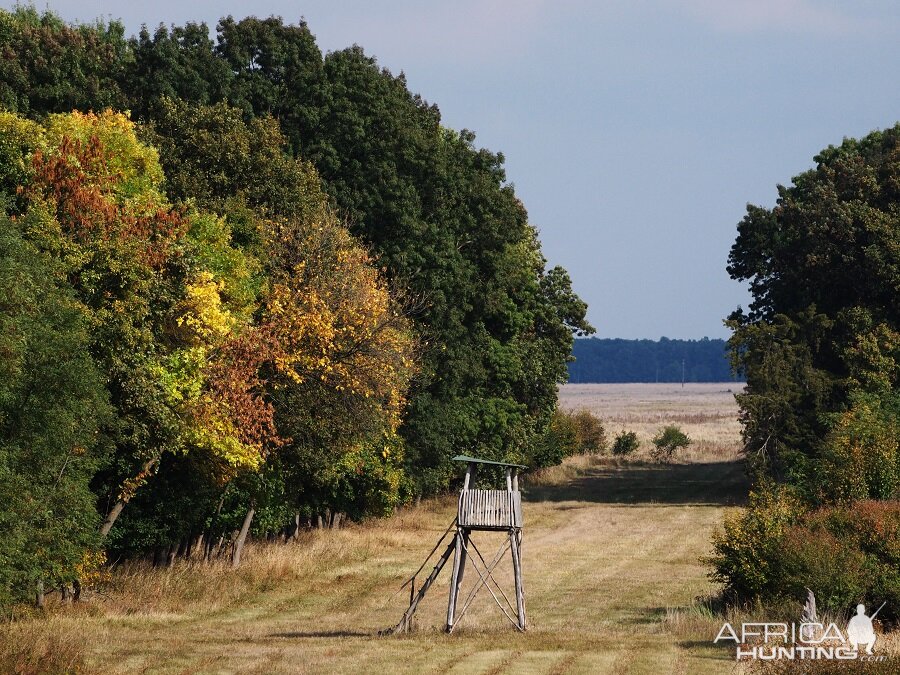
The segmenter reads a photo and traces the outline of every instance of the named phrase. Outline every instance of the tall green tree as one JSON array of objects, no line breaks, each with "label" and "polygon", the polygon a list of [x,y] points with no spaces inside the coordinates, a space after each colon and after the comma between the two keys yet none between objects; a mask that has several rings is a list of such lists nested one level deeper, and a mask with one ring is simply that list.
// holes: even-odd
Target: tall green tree
[{"label": "tall green tree", "polygon": [[555,404],[555,383],[565,377],[564,365],[571,349],[572,331],[591,330],[584,320],[586,306],[573,295],[567,275],[562,270],[546,271],[539,244],[522,205],[506,182],[502,156],[475,148],[472,132],[456,133],[441,127],[439,111],[408,91],[404,76],[394,77],[357,47],[329,54],[325,59],[325,113],[307,152],[322,174],[327,192],[348,212],[353,229],[378,252],[393,278],[426,301],[419,319],[431,343],[424,356],[423,377],[417,382],[403,434],[410,443],[410,469],[423,491],[444,489],[453,471],[448,458],[461,452],[477,451],[493,457],[526,457],[548,423]]},{"label": "tall green tree", "polygon": [[[728,271],[735,280],[749,281],[753,300],[747,312],[738,310],[728,319],[735,332],[731,342],[735,364],[746,372],[748,388],[740,397],[747,450],[767,472],[815,492],[823,453],[830,452],[833,466],[835,443],[825,443],[837,423],[890,414],[900,381],[900,125],[827,148],[815,157],[816,167],[794,178],[792,186],[779,186],[777,204],[772,210],[749,205],[729,257]],[[869,407],[848,419],[840,416],[855,406],[854,400]],[[870,411],[873,401],[886,404],[881,414]]]},{"label": "tall green tree", "polygon": [[112,417],[102,376],[90,355],[89,318],[70,288],[60,283],[53,263],[22,237],[22,223],[0,217],[0,424],[0,547],[0,608],[11,601],[32,600],[44,590],[75,582],[102,559],[97,555],[99,519],[89,483],[107,459],[109,448],[102,431]]},{"label": "tall green tree", "polygon": [[[267,116],[244,121],[239,110],[223,103],[209,106],[166,100],[159,107],[160,114],[145,135],[159,146],[171,198],[222,213],[238,243],[260,261],[260,298],[265,308],[258,317],[279,349],[269,376],[278,429],[287,441],[255,481],[244,480],[229,484],[229,500],[243,498],[256,504],[263,522],[279,509],[310,516],[327,509],[348,511],[359,517],[368,511],[355,499],[369,489],[371,498],[362,502],[382,512],[381,503],[397,504],[404,450],[394,435],[401,418],[406,382],[412,370],[413,341],[404,306],[393,300],[371,261],[328,208],[317,172],[308,162],[291,157],[277,121]],[[380,487],[346,487],[358,480],[370,481],[381,475]],[[349,458],[354,458],[366,471],[350,470]]]},{"label": "tall green tree", "polygon": [[26,148],[30,165],[25,182],[15,191],[25,199],[21,217],[27,237],[40,251],[56,260],[60,276],[70,284],[88,316],[91,354],[104,373],[116,415],[107,432],[115,447],[114,461],[94,477],[102,510],[106,515],[101,532],[106,535],[133,494],[149,480],[165,453],[196,452],[207,454],[232,469],[259,466],[269,444],[276,439],[272,409],[263,397],[258,368],[266,353],[258,332],[245,329],[253,314],[253,267],[228,244],[224,222],[174,211],[160,190],[163,176],[155,150],[136,139],[133,124],[125,116],[109,111],[99,114],[50,115],[43,126],[27,125],[11,114],[0,114],[0,136],[36,139],[30,149],[24,141],[4,144],[3,148]]},{"label": "tall green tree", "polygon": [[[476,447],[489,456],[525,458],[549,422],[555,403],[555,384],[564,378],[573,332],[588,332],[584,304],[573,294],[568,276],[562,269],[546,270],[537,237],[511,187],[506,184],[502,155],[475,148],[472,132],[456,133],[441,127],[439,110],[408,90],[404,76],[395,77],[357,46],[322,57],[307,26],[285,26],[278,20],[220,21],[216,53],[227,61],[234,78],[228,88],[228,102],[251,117],[276,116],[292,150],[315,164],[326,192],[354,231],[378,256],[392,282],[423,302],[417,320],[427,344],[422,375],[417,379],[402,433],[408,443],[407,466],[425,492],[443,488],[453,473],[449,457]],[[251,154],[235,151],[248,141],[233,135],[221,145],[208,142],[218,120],[237,131],[235,112],[200,112],[203,121],[189,131],[197,111],[171,101],[154,109],[154,128],[174,197],[203,193],[207,179],[218,199],[243,190],[251,203],[277,213],[292,201],[277,195],[264,195],[255,185],[275,189],[285,161],[276,157],[258,166],[248,167]],[[152,58],[151,46],[139,60]],[[195,181],[186,191],[184,180]]]},{"label": "tall green tree", "polygon": [[[240,221],[238,203],[282,215],[290,204],[291,187],[264,164],[249,167],[240,148],[246,137],[232,136],[233,144],[210,148],[205,141],[216,123],[235,130],[235,112],[214,111],[193,128],[176,98],[195,104],[226,104],[238,110],[253,139],[272,136],[272,117],[280,124],[288,152],[314,164],[333,207],[382,264],[392,286],[408,289],[424,306],[415,321],[427,347],[401,432],[408,445],[407,466],[422,492],[442,489],[454,475],[449,456],[476,450],[493,457],[527,458],[546,429],[555,406],[554,385],[564,376],[573,333],[589,332],[584,304],[578,300],[564,271],[546,268],[535,232],[504,173],[502,156],[476,147],[474,134],[443,129],[438,108],[409,91],[403,75],[393,76],[357,46],[323,56],[306,24],[286,25],[279,19],[222,19],[214,42],[205,36],[202,24],[145,32],[127,44],[120,64],[109,71],[125,101],[145,121],[153,123],[171,181],[169,194],[179,201],[194,196],[206,204],[227,199],[228,221],[237,240],[246,244],[254,235],[251,217]],[[28,110],[33,116],[52,111],[57,103],[49,100]],[[46,29],[53,37],[63,34],[60,22]],[[275,151],[271,167],[289,167]],[[78,27],[101,38],[102,28]],[[195,178],[211,170],[209,185]],[[240,184],[237,195],[228,196],[230,185]],[[264,194],[275,185],[282,194]],[[166,138],[187,139],[183,146]]]},{"label": "tall green tree", "polygon": [[66,112],[114,107],[120,109],[127,108],[127,100],[119,85],[119,75],[132,59],[121,22],[68,25],[50,11],[40,13],[32,6],[17,6],[12,12],[0,9],[0,107],[27,115],[41,115],[51,112]]},{"label": "tall green tree", "polygon": [[119,86],[124,91],[133,115],[142,120],[152,116],[162,99],[183,99],[205,104],[227,101],[233,75],[226,62],[216,56],[214,43],[210,38],[208,26],[203,23],[188,23],[181,27],[167,28],[161,24],[152,34],[143,26],[138,35],[129,40],[128,47],[133,57],[122,62],[116,70]]}]

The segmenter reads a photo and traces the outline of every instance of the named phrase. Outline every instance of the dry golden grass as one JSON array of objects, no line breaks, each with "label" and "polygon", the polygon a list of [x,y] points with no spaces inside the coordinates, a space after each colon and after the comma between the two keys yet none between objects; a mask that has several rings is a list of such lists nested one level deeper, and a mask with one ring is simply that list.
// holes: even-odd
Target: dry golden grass
[{"label": "dry golden grass", "polygon": [[642,444],[637,457],[649,457],[650,440],[664,425],[673,424],[679,426],[695,442],[686,450],[678,452],[681,461],[697,461],[716,458],[724,459],[737,457],[740,446],[740,427],[734,394],[744,389],[742,383],[688,383],[683,387],[679,384],[570,384],[559,386],[559,399],[561,408],[568,411],[587,409],[603,421],[610,439],[623,430],[636,432]]},{"label": "dry golden grass", "polygon": [[[225,565],[178,564],[165,570],[134,563],[114,569],[109,583],[76,607],[51,605],[44,616],[9,624],[0,640],[0,672],[20,663],[22,672],[149,673],[521,673],[674,673],[693,674],[734,672],[733,651],[710,643],[724,620],[700,600],[716,592],[698,558],[710,551],[710,535],[727,508],[740,502],[747,491],[741,464],[735,460],[736,436],[715,445],[721,422],[721,397],[710,396],[710,411],[693,403],[683,414],[709,415],[709,422],[697,421],[696,434],[703,444],[695,456],[670,465],[602,457],[577,457],[523,481],[526,500],[523,557],[529,629],[525,635],[514,631],[483,591],[453,636],[443,634],[448,588],[447,570],[422,604],[414,634],[379,638],[378,631],[396,623],[407,605],[408,593],[394,594],[405,578],[415,570],[454,516],[454,497],[432,500],[387,519],[338,530],[306,533],[296,544],[250,546],[242,568],[233,572]],[[630,420],[650,415],[645,395],[637,393],[632,410],[620,399],[617,414]],[[480,532],[474,539],[485,556],[492,554],[500,536]],[[512,575],[508,563],[497,575],[509,590]],[[464,594],[473,582],[471,570],[464,581]]]}]

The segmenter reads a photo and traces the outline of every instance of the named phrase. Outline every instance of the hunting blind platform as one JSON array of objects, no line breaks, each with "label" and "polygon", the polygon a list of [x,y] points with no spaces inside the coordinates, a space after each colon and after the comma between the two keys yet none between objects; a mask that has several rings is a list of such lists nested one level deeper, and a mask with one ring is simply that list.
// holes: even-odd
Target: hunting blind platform
[{"label": "hunting blind platform", "polygon": [[[468,610],[480,589],[485,586],[505,616],[519,630],[525,632],[526,624],[521,559],[522,530],[523,526],[521,495],[518,486],[518,470],[527,468],[522,465],[491,461],[459,454],[452,460],[467,463],[464,483],[459,497],[457,516],[420,567],[400,588],[410,585],[410,604],[400,622],[387,632],[391,634],[410,631],[417,606],[453,553],[453,562],[445,631],[451,632]],[[473,487],[478,465],[505,467],[505,489],[477,489]],[[499,532],[507,535],[489,564],[471,539],[472,531]],[[492,574],[508,549],[511,554],[516,601],[514,606]],[[456,534],[419,590],[415,591],[415,579],[454,528]],[[467,563],[475,570],[479,577],[457,612],[459,593]],[[506,603],[501,603],[498,593]]]}]

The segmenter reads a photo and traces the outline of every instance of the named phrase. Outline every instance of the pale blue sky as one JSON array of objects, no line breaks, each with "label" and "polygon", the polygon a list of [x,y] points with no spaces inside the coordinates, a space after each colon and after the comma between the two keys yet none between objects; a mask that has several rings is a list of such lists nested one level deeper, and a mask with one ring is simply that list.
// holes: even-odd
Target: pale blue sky
[{"label": "pale blue sky", "polygon": [[508,175],[539,229],[548,261],[568,267],[600,336],[635,338],[727,336],[721,319],[748,298],[744,289],[727,278],[726,258],[746,202],[772,205],[776,186],[812,165],[812,156],[826,145],[892,125],[900,119],[900,3],[895,0],[559,0],[361,1],[311,0],[102,2],[54,0],[35,4],[53,9],[68,19],[121,18],[131,33],[146,25],[203,20],[212,26],[221,15],[279,15],[291,23],[304,16],[324,52],[357,43],[393,72],[405,71],[411,89],[440,106],[445,126],[475,130],[478,144],[506,154]]}]

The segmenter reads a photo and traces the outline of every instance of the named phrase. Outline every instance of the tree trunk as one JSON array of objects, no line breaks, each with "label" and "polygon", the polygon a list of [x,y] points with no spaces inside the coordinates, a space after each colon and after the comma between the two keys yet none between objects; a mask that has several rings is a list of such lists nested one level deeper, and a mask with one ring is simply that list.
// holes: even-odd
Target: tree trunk
[{"label": "tree trunk", "polygon": [[204,558],[207,562],[212,559],[214,549],[220,548],[224,537],[224,533],[219,539],[218,544],[215,544],[213,538],[214,527],[218,526],[219,517],[221,512],[228,489],[227,484],[220,497],[217,507],[206,534],[206,538],[207,542],[204,554]]},{"label": "tree trunk", "polygon": [[208,556],[208,560],[211,560],[213,556],[215,550],[215,556],[220,557],[222,553],[226,534],[222,533],[216,542],[212,545],[212,539]]},{"label": "tree trunk", "polygon": [[203,558],[204,544],[205,537],[203,531],[197,535],[188,553],[189,559]]},{"label": "tree trunk", "polygon": [[44,608],[45,602],[44,584],[43,581],[38,581],[36,589],[35,602],[36,607],[41,609]]},{"label": "tree trunk", "polygon": [[81,598],[81,594],[82,588],[79,580],[77,579],[73,581],[73,602],[79,602]]},{"label": "tree trunk", "polygon": [[241,529],[235,542],[232,554],[232,569],[236,568],[240,565],[241,555],[255,512],[255,504],[251,503],[244,520]]},{"label": "tree trunk", "polygon": [[234,530],[227,538],[224,534],[221,539],[219,549],[217,553],[217,557],[223,557],[226,552],[226,543],[233,556],[234,545],[239,534],[239,530]]},{"label": "tree trunk", "polygon": [[[124,508],[128,500],[120,497],[116,502],[113,507],[104,520],[100,530],[101,537],[106,537]],[[158,461],[156,457],[145,462],[140,473],[137,475],[140,477],[149,473]]]},{"label": "tree trunk", "polygon": [[112,527],[124,508],[126,502],[120,499],[116,502],[111,510],[104,520],[100,530],[101,537],[107,536]]}]

